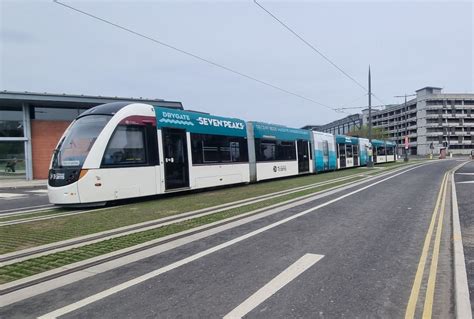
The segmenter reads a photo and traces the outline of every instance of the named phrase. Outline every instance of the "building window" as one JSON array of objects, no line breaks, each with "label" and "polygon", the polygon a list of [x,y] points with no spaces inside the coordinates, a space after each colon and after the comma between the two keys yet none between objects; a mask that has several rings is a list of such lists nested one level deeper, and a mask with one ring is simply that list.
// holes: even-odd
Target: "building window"
[{"label": "building window", "polygon": [[82,113],[87,109],[67,108],[60,108],[38,107],[34,107],[34,112],[32,116],[33,119],[40,120],[63,121],[71,121],[75,119]]},{"label": "building window", "polygon": [[21,106],[16,107],[12,106],[8,106],[0,108],[0,137],[24,137],[24,130],[23,111]]},{"label": "building window", "polygon": [[247,140],[242,137],[225,136],[221,135],[197,134],[191,134],[192,164],[212,164],[225,163],[248,162],[248,157]]},{"label": "building window", "polygon": [[25,149],[23,141],[0,141],[0,179],[5,178],[9,179],[14,178],[20,178],[24,179],[26,177],[25,166]]}]

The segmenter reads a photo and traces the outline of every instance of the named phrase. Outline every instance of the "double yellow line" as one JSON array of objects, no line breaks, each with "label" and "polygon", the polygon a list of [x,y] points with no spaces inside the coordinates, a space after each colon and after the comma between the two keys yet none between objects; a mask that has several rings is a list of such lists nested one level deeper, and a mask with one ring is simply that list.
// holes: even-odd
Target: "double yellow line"
[{"label": "double yellow line", "polygon": [[435,226],[437,225],[433,249],[431,257],[431,264],[429,269],[429,273],[423,310],[422,318],[431,318],[432,314],[433,303],[439,254],[442,231],[448,181],[448,177],[451,171],[447,171],[444,175],[438,195],[435,207],[432,216],[428,231],[426,235],[419,263],[405,314],[405,318],[408,319],[414,318],[417,303],[419,295],[426,263]]}]

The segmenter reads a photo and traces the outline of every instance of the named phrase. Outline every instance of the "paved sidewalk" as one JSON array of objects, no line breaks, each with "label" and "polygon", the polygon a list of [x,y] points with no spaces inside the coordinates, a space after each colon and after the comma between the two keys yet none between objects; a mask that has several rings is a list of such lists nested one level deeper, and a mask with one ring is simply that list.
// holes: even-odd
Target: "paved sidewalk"
[{"label": "paved sidewalk", "polygon": [[31,180],[29,181],[21,179],[0,179],[0,189],[24,188],[41,187],[46,187],[47,185],[47,180]]}]

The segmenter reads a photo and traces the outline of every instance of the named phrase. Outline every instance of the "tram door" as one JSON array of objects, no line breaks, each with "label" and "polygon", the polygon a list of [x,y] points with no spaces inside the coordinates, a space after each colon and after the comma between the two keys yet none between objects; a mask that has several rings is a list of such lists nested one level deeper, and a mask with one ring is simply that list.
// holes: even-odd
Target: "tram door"
[{"label": "tram door", "polygon": [[359,166],[359,145],[353,145],[353,160],[354,166]]},{"label": "tram door", "polygon": [[324,140],[322,145],[323,149],[323,163],[324,171],[330,170],[329,169],[329,146],[328,141]]},{"label": "tram door", "polygon": [[186,130],[178,129],[162,128],[162,132],[164,155],[164,163],[165,185],[166,190],[189,187],[189,178],[188,157],[187,153]]},{"label": "tram door", "polygon": [[307,140],[297,140],[298,158],[298,172],[301,173],[309,172],[309,145]]},{"label": "tram door", "polygon": [[339,153],[339,167],[341,168],[345,168],[346,166],[346,151],[345,144],[337,144]]}]

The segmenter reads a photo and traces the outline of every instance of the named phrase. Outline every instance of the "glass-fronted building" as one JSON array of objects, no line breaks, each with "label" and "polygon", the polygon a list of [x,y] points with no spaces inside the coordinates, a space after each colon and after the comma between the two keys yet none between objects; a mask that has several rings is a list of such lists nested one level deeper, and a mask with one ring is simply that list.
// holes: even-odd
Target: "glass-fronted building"
[{"label": "glass-fronted building", "polygon": [[40,93],[3,91],[0,94],[0,180],[5,179],[47,179],[48,167],[52,152],[63,132],[76,117],[87,109],[101,104],[120,101],[146,103],[163,107],[182,109],[182,103],[157,99],[128,98]]}]

